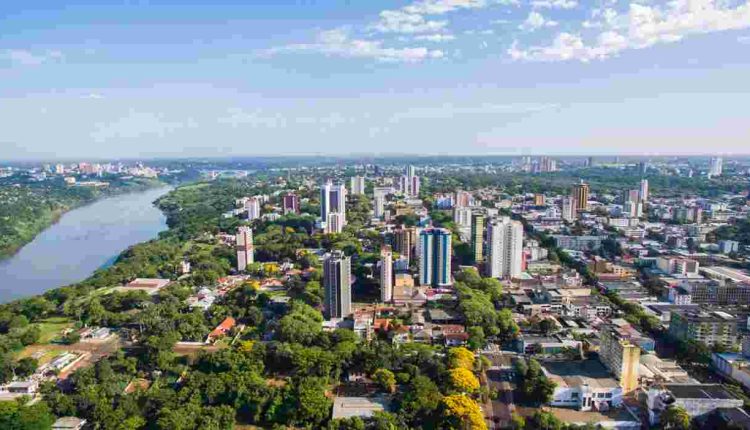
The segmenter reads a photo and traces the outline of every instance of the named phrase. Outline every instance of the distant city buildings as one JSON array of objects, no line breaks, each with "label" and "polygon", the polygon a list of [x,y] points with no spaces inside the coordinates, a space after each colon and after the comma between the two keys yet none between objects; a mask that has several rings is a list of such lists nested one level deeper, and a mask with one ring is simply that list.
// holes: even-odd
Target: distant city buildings
[{"label": "distant city buildings", "polygon": [[334,251],[325,255],[323,265],[324,310],[327,318],[332,319],[340,319],[350,315],[352,311],[351,302],[351,260],[341,251]]},{"label": "distant city buildings", "polygon": [[450,230],[439,228],[429,228],[424,230],[420,234],[420,257],[419,261],[420,267],[419,272],[421,285],[437,287],[449,286],[452,285],[451,270],[451,259],[452,255],[451,240],[451,234]]},{"label": "distant city buildings", "polygon": [[239,271],[245,271],[248,265],[254,263],[254,250],[252,229],[247,226],[242,226],[238,228],[236,236],[237,269]]},{"label": "distant city buildings", "polygon": [[709,165],[709,171],[708,173],[710,177],[714,177],[721,176],[723,172],[723,159],[720,157],[711,157]]},{"label": "distant city buildings", "polygon": [[487,259],[485,267],[487,276],[495,278],[511,278],[518,277],[521,273],[523,269],[523,225],[517,221],[513,221],[508,217],[502,217],[502,218],[490,220],[487,226]]}]

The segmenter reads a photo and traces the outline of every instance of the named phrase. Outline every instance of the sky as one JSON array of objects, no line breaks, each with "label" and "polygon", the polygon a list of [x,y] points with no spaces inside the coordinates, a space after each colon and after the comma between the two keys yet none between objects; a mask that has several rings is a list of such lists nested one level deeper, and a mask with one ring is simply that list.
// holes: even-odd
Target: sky
[{"label": "sky", "polygon": [[6,0],[0,2],[0,159],[172,157],[368,153],[393,154],[649,154],[749,154],[750,142],[750,0],[458,0],[238,1],[138,0],[124,1]]}]

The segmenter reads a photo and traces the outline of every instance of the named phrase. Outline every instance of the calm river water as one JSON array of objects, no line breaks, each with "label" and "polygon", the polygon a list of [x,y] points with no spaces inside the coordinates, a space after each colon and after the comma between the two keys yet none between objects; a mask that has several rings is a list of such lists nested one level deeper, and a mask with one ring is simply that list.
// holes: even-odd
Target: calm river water
[{"label": "calm river water", "polygon": [[155,189],[103,199],[64,214],[58,222],[44,231],[12,257],[0,262],[0,304],[14,299],[42,293],[47,290],[77,282],[86,278],[98,268],[111,264],[115,257],[131,245],[154,238],[166,228],[165,217],[153,204],[154,200],[170,191],[169,187]]}]

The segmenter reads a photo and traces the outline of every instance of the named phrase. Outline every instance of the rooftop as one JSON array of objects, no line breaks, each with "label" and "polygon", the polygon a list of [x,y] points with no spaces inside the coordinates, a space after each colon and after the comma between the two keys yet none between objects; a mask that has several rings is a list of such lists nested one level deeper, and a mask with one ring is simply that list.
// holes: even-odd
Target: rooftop
[{"label": "rooftop", "polygon": [[615,388],[619,386],[618,382],[614,379],[603,365],[597,360],[590,359],[579,361],[549,361],[543,363],[544,370],[548,377],[560,387],[574,387],[583,385],[587,385],[597,388]]},{"label": "rooftop", "polygon": [[371,417],[377,411],[384,411],[387,407],[387,402],[384,398],[352,397],[335,397],[333,405],[332,419],[356,417]]},{"label": "rooftop", "polygon": [[680,399],[735,399],[736,397],[730,393],[720,384],[664,384],[663,387],[671,392],[674,397]]}]

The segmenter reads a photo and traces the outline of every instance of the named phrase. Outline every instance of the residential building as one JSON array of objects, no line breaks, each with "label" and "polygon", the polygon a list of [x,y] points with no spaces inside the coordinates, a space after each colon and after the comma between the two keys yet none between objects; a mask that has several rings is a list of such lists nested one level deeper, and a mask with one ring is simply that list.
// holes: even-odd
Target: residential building
[{"label": "residential building", "polygon": [[351,314],[351,266],[350,257],[346,256],[342,251],[334,251],[325,255],[323,265],[324,308],[326,316],[330,319],[338,319],[343,318]]},{"label": "residential building", "polygon": [[718,244],[720,252],[724,254],[730,254],[728,253],[738,252],[739,248],[739,242],[731,240],[721,240]]},{"label": "residential building", "polygon": [[453,217],[454,221],[459,227],[466,228],[470,228],[472,224],[472,208],[463,206],[457,206],[453,208]]},{"label": "residential building", "polygon": [[394,251],[399,253],[403,257],[410,261],[415,257],[414,251],[417,243],[417,231],[415,227],[406,227],[402,226],[394,231]]},{"label": "residential building", "polygon": [[351,194],[356,195],[363,195],[365,192],[365,178],[362,176],[353,176],[350,180],[350,186]]},{"label": "residential building", "polygon": [[624,332],[614,325],[606,325],[600,328],[601,338],[599,353],[600,359],[607,369],[611,371],[617,378],[624,393],[626,394],[631,392],[638,388],[639,372],[640,349],[637,345],[633,344]]},{"label": "residential building", "polygon": [[329,212],[327,220],[325,225],[324,232],[328,234],[337,234],[343,232],[344,222],[344,214],[337,212]]},{"label": "residential building", "polygon": [[545,204],[545,196],[542,194],[535,194],[534,197],[534,206],[544,206]]},{"label": "residential building", "polygon": [[494,219],[489,222],[487,226],[487,254],[486,275],[490,277],[499,278],[513,278],[517,277],[522,273],[523,267],[523,225],[517,221],[513,221],[508,217],[503,217],[498,219]]},{"label": "residential building", "polygon": [[601,246],[602,240],[606,237],[600,236],[583,236],[561,235],[551,235],[554,241],[556,246],[563,249],[567,249],[577,251],[597,251]]},{"label": "residential building", "polygon": [[387,246],[381,247],[380,274],[381,296],[381,301],[385,303],[391,302],[393,298],[393,260],[391,247]]},{"label": "residential building", "polygon": [[424,230],[420,234],[420,256],[419,265],[420,285],[429,285],[434,287],[447,286],[452,285],[451,272],[451,258],[452,254],[451,241],[451,231],[441,228],[429,228]]},{"label": "residential building", "polygon": [[572,222],[576,219],[577,215],[576,200],[572,197],[563,197],[562,200],[561,216],[564,221],[568,222]]},{"label": "residential building", "polygon": [[574,185],[572,189],[571,197],[575,200],[575,207],[577,211],[584,211],[588,209],[589,191],[589,185],[585,183],[581,179],[580,183]]},{"label": "residential building", "polygon": [[648,180],[643,178],[640,182],[639,195],[639,200],[644,203],[648,202],[649,194],[649,187]]},{"label": "residential building", "polygon": [[239,227],[235,238],[236,240],[237,266],[237,271],[244,271],[248,266],[254,262],[254,256],[253,233],[251,227],[246,226]]},{"label": "residential building", "polygon": [[251,197],[245,201],[244,206],[245,211],[247,215],[247,220],[253,220],[257,219],[261,217],[261,204],[260,199],[255,197]]},{"label": "residential building", "polygon": [[293,193],[288,193],[283,196],[282,208],[285,215],[290,214],[300,214],[300,197]]},{"label": "residential building", "polygon": [[709,347],[717,345],[727,348],[731,348],[737,344],[738,324],[736,317],[725,312],[719,311],[710,312],[699,310],[691,310],[678,309],[671,311],[671,320],[669,326],[669,334],[678,340],[699,342]]},{"label": "residential building", "polygon": [[470,237],[471,241],[471,247],[474,263],[477,264],[484,261],[484,244],[485,222],[485,215],[480,212],[471,214],[471,233]]},{"label": "residential building", "polygon": [[656,258],[656,267],[662,272],[666,274],[691,275],[697,275],[699,270],[699,262],[695,260],[679,257],[661,256]]},{"label": "residential building", "polygon": [[710,161],[708,174],[712,177],[721,176],[723,172],[723,159],[720,157],[712,157]]},{"label": "residential building", "polygon": [[468,207],[473,206],[473,197],[470,192],[464,191],[458,190],[460,191],[456,191],[455,203],[455,207]]},{"label": "residential building", "polygon": [[385,213],[385,197],[381,195],[375,195],[373,203],[374,215],[375,218],[382,219]]},{"label": "residential building", "polygon": [[345,215],[346,211],[346,188],[342,185],[334,185],[329,181],[321,187],[320,205],[321,207],[321,219],[322,223],[327,223],[329,212],[337,212],[342,214],[342,220],[344,225],[346,221]]}]

